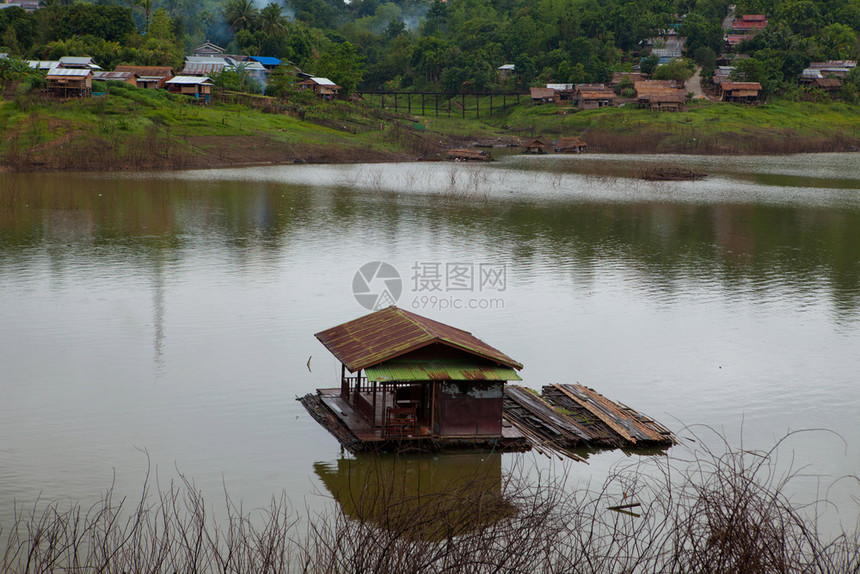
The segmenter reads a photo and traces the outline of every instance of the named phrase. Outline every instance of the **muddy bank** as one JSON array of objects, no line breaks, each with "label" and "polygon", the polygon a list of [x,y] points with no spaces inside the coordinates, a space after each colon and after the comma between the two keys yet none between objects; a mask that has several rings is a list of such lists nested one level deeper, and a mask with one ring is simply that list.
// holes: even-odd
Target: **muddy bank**
[{"label": "muddy bank", "polygon": [[[384,150],[365,145],[352,144],[286,143],[261,135],[221,136],[173,136],[162,131],[152,131],[144,136],[128,137],[120,141],[114,138],[95,137],[83,131],[73,130],[51,141],[22,149],[12,146],[0,162],[0,169],[7,171],[125,171],[170,170],[312,163],[371,163],[401,161],[432,161],[444,159],[449,147],[517,147],[518,138],[456,138],[440,136],[443,140],[431,141],[430,137],[402,132],[392,135],[402,143],[403,151]],[[761,155],[857,151],[860,147],[860,139],[837,135],[805,136],[784,133],[712,134],[688,134],[680,139],[677,133],[645,132],[614,132],[590,129],[582,134],[590,153],[724,155],[754,154]]]},{"label": "muddy bank", "polygon": [[857,151],[860,147],[860,137],[853,137],[840,134],[806,134],[800,135],[786,131],[749,131],[745,133],[725,132],[704,132],[691,129],[680,135],[674,131],[651,130],[622,132],[593,129],[583,131],[581,137],[588,143],[588,152],[637,154],[668,153],[698,155],[784,155],[791,154]]},{"label": "muddy bank", "polygon": [[7,171],[50,171],[59,170],[82,171],[137,171],[167,169],[197,169],[299,163],[365,163],[438,159],[435,155],[410,152],[395,152],[354,145],[347,146],[294,143],[284,143],[262,136],[191,136],[172,139],[159,133],[120,142],[71,134],[46,144],[32,147],[24,151],[8,152],[0,165]]}]

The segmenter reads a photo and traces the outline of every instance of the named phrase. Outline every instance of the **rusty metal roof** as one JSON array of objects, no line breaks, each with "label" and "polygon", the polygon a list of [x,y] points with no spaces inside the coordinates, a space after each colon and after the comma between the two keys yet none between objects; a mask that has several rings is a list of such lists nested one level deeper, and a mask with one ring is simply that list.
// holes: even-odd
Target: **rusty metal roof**
[{"label": "rusty metal roof", "polygon": [[389,382],[396,381],[400,382],[439,381],[517,381],[521,380],[514,369],[505,366],[489,365],[471,361],[452,361],[408,360],[395,359],[372,367],[368,367],[365,372],[369,382]]},{"label": "rusty metal roof", "polygon": [[521,370],[521,364],[467,332],[401,309],[396,306],[392,306],[315,334],[316,338],[351,372],[373,366],[434,343],[440,343],[505,366]]}]

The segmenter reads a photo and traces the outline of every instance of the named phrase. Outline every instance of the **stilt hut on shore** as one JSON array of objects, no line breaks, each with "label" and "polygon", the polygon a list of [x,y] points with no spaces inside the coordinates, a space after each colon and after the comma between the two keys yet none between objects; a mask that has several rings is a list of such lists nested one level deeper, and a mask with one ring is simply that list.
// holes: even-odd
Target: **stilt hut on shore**
[{"label": "stilt hut on shore", "polygon": [[467,332],[392,306],[315,334],[316,338],[342,363],[340,390],[317,390],[322,398],[362,442],[409,438],[414,439],[451,439],[482,440],[503,438],[503,406],[504,386],[507,381],[518,381],[521,364]]},{"label": "stilt hut on shore", "polygon": [[69,69],[57,67],[50,70],[46,76],[47,86],[47,91],[51,94],[57,97],[67,98],[74,97],[90,97],[92,94],[92,84],[93,74],[92,70],[88,68],[82,69]]}]

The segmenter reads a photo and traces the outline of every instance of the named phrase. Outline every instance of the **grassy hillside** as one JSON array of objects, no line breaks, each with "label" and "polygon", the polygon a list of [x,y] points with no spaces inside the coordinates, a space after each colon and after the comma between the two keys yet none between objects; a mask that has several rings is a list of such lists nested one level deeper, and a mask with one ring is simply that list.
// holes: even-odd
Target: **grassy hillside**
[{"label": "grassy hillside", "polygon": [[237,101],[200,105],[162,91],[148,91],[120,84],[109,87],[107,95],[62,102],[21,95],[0,104],[0,122],[4,135],[0,148],[3,164],[10,169],[122,169],[172,168],[314,161],[372,161],[413,158],[421,153],[397,122],[344,102],[291,107],[271,99],[242,95],[235,96]]},{"label": "grassy hillside", "polygon": [[550,104],[534,106],[524,98],[520,105],[509,104],[503,113],[497,101],[491,116],[488,102],[481,102],[481,119],[475,118],[474,101],[450,117],[427,108],[425,115],[394,113],[375,102],[371,105],[342,102],[316,102],[300,106],[269,98],[241,95],[220,96],[219,103],[202,106],[162,91],[148,91],[121,84],[111,86],[103,96],[61,102],[30,95],[15,95],[0,104],[0,123],[4,136],[0,142],[0,157],[6,169],[40,169],[125,170],[202,167],[299,162],[329,162],[439,159],[447,148],[489,138],[513,143],[520,138],[538,137],[551,141],[563,135],[581,135],[595,152],[734,153],[788,153],[810,151],[842,151],[860,146],[860,107],[839,103],[801,103],[776,100],[766,105],[746,106],[709,102],[694,103],[681,113],[657,113],[628,106],[587,111],[564,110]]},{"label": "grassy hillside", "polygon": [[843,151],[860,146],[860,106],[841,103],[808,103],[776,100],[758,107],[703,101],[690,104],[685,111],[677,113],[658,112],[636,109],[630,106],[575,112],[561,116],[555,106],[518,107],[505,122],[513,130],[528,131],[548,139],[562,135],[580,135],[589,143],[591,151],[618,152],[745,153],[791,153],[807,151]]}]

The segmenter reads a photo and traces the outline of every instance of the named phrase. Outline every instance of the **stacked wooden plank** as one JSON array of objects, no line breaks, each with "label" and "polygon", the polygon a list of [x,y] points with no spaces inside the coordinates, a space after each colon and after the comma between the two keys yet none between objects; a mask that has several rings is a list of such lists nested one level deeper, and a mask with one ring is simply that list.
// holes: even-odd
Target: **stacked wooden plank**
[{"label": "stacked wooden plank", "polygon": [[677,444],[671,432],[663,426],[650,418],[621,403],[615,403],[594,390],[579,384],[549,385],[543,388],[545,394],[549,391],[558,400],[556,404],[564,408],[575,405],[582,407],[604,423],[622,438],[628,445],[643,446],[669,446]]},{"label": "stacked wooden plank", "polygon": [[572,451],[587,448],[664,448],[677,444],[671,432],[660,424],[623,404],[614,402],[589,388],[576,384],[572,385],[551,385],[543,387],[541,396],[523,387],[508,385],[505,389],[505,418],[524,433],[532,443],[534,448],[541,452],[545,450],[565,455],[578,460],[583,460],[580,454]]},{"label": "stacked wooden plank", "polygon": [[545,450],[560,452],[579,460],[583,459],[569,450],[582,446],[591,436],[531,391],[516,385],[505,386],[504,417],[521,431],[532,443],[533,448],[541,452]]}]

